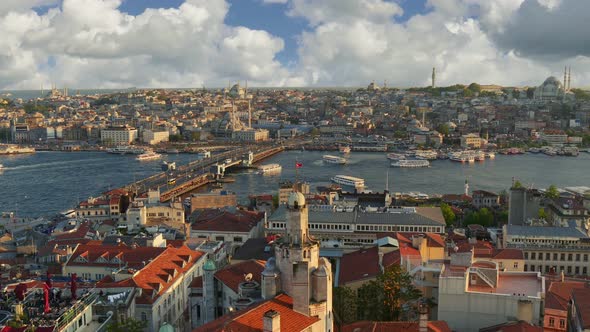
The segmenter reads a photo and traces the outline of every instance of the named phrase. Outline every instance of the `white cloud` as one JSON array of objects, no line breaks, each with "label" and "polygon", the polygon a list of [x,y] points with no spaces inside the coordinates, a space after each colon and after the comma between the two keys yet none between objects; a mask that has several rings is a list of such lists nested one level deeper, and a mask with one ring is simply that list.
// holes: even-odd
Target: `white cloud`
[{"label": "white cloud", "polygon": [[[186,0],[179,8],[149,9],[134,17],[119,10],[122,0],[63,0],[62,5],[41,15],[30,9],[36,6],[55,5],[59,0],[0,0],[0,88],[37,88],[52,82],[73,87],[177,87],[224,86],[231,80],[248,80],[250,85],[282,86],[323,85],[362,86],[373,80],[399,86],[428,85],[432,66],[436,66],[438,85],[475,82],[511,85],[537,84],[550,75],[560,76],[565,64],[572,65],[572,85],[589,85],[590,72],[583,70],[590,67],[590,38],[586,32],[590,27],[585,15],[590,7],[588,0],[427,0],[427,13],[399,22],[403,11],[398,2],[382,0],[287,0],[286,15],[305,19],[310,25],[296,36],[298,43],[296,60],[288,65],[279,63],[275,56],[284,49],[284,41],[271,32],[224,24],[230,6],[223,0]],[[286,2],[281,0],[261,0],[267,2]]]},{"label": "white cloud", "polygon": [[[149,9],[137,16],[132,16],[118,10],[122,0],[64,0],[61,6],[43,15],[39,15],[32,11],[12,10],[0,16],[0,35],[10,37],[0,39],[0,88],[36,88],[43,84],[47,85],[52,82],[73,87],[124,87],[128,86],[149,87],[163,86],[167,87],[216,86],[225,85],[228,80],[248,80],[254,85],[267,85],[280,84],[288,80],[289,74],[274,57],[284,46],[283,40],[265,31],[224,25],[224,21],[229,6],[224,0],[187,0],[179,8],[163,9]],[[54,59],[54,64],[48,63],[49,58]]]}]

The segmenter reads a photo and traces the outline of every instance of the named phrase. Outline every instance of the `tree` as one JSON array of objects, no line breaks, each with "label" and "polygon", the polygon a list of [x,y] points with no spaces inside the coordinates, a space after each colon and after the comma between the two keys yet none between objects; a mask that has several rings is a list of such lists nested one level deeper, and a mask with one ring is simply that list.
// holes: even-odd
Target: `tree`
[{"label": "tree", "polygon": [[442,134],[446,136],[449,134],[450,130],[448,124],[442,124],[437,127],[437,131]]},{"label": "tree", "polygon": [[486,227],[492,226],[494,218],[493,214],[488,208],[483,208],[478,211],[468,213],[464,221],[464,225],[477,224]]},{"label": "tree", "polygon": [[540,208],[538,211],[538,218],[541,219],[545,219],[543,220],[547,219],[547,216],[545,211],[544,208]]},{"label": "tree", "polygon": [[466,88],[472,91],[474,93],[480,93],[481,91],[481,86],[479,84],[475,83],[472,83]]},{"label": "tree", "polygon": [[560,195],[560,194],[556,186],[554,185],[550,185],[547,189],[545,193],[545,196],[548,198],[554,199],[559,197]]},{"label": "tree", "polygon": [[441,204],[441,210],[447,226],[452,226],[454,223],[456,219],[456,216],[449,205],[445,203]]},{"label": "tree", "polygon": [[121,322],[115,322],[110,324],[107,328],[107,332],[142,332],[147,326],[147,321],[139,321],[131,318]]},{"label": "tree", "polygon": [[523,188],[523,186],[521,182],[517,180],[518,181],[515,181],[512,187],[512,188],[516,189]]},{"label": "tree", "polygon": [[528,99],[533,99],[535,90],[536,89],[531,87],[526,90],[526,94]]},{"label": "tree", "polygon": [[357,303],[356,292],[350,288],[345,286],[341,287],[335,287],[333,291],[333,308],[335,317],[339,324],[347,324],[356,321],[357,313]]},{"label": "tree", "polygon": [[363,285],[359,290],[359,296],[357,308],[359,320],[373,320],[384,321],[399,320],[406,317],[409,311],[416,309],[411,305],[422,296],[422,292],[413,286],[412,281],[412,277],[399,265],[395,264],[386,268],[377,278]]}]

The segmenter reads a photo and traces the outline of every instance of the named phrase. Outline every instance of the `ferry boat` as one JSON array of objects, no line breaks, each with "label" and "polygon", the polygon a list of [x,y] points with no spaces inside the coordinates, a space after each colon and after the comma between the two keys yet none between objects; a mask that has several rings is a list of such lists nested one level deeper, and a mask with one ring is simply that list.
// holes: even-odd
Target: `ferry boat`
[{"label": "ferry boat", "polygon": [[140,161],[144,161],[153,160],[161,158],[161,155],[152,151],[138,155],[136,158],[136,160]]},{"label": "ferry boat", "polygon": [[178,149],[172,148],[170,149],[165,150],[166,153],[169,154],[178,154],[180,151]]},{"label": "ferry boat", "polygon": [[335,176],[331,178],[331,181],[335,183],[352,187],[358,188],[362,188],[365,184],[364,179],[345,175],[335,175]]},{"label": "ferry boat", "polygon": [[406,159],[405,155],[398,153],[391,153],[387,154],[387,159],[392,160],[404,160]]},{"label": "ferry boat", "polygon": [[324,155],[323,157],[323,161],[330,164],[337,164],[341,165],[346,164],[347,160],[344,158],[336,156],[328,155]]},{"label": "ferry boat", "polygon": [[107,150],[108,153],[117,154],[123,154],[121,155],[128,154],[136,154],[140,155],[145,153],[144,149],[128,146],[118,146],[114,148],[108,149]]},{"label": "ferry boat", "polygon": [[20,154],[33,153],[35,152],[35,148],[29,147],[21,147],[17,145],[11,144],[0,144],[0,155],[5,154]]},{"label": "ferry boat", "polygon": [[415,158],[417,159],[426,160],[433,160],[437,159],[438,155],[439,154],[435,151],[431,150],[416,150],[415,154]]},{"label": "ferry boat", "polygon": [[423,160],[417,159],[415,160],[400,160],[394,163],[391,163],[392,168],[393,167],[408,168],[414,168],[429,167],[431,163],[427,160]]},{"label": "ferry boat", "polygon": [[467,157],[463,154],[459,152],[454,152],[456,153],[452,153],[449,155],[449,159],[452,161],[461,162],[467,162]]},{"label": "ferry boat", "polygon": [[164,171],[172,171],[176,170],[176,164],[175,162],[171,162],[163,161],[161,167],[163,172]]},{"label": "ferry boat", "polygon": [[259,166],[258,169],[261,175],[262,174],[275,174],[281,172],[282,168],[283,167],[279,164],[275,164],[267,164]]},{"label": "ferry boat", "polygon": [[0,171],[2,171],[4,167],[1,163],[0,166]]},{"label": "ferry boat", "polygon": [[484,152],[478,151],[474,153],[474,157],[475,161],[485,161],[486,156]]},{"label": "ferry boat", "polygon": [[351,150],[350,146],[344,145],[340,146],[339,147],[339,152],[343,154],[348,154],[352,151]]}]

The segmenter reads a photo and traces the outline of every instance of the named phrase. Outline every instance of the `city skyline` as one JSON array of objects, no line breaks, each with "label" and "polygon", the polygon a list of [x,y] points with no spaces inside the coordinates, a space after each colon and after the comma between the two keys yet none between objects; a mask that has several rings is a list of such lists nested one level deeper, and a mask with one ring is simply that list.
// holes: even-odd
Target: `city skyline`
[{"label": "city skyline", "polygon": [[590,86],[590,73],[584,70],[589,63],[584,15],[589,4],[581,0],[553,1],[546,0],[490,1],[468,0],[387,1],[382,0],[345,1],[273,0],[223,1],[167,0],[29,0],[25,1],[4,1],[0,6],[0,32],[7,37],[2,43],[3,56],[0,62],[0,89],[37,89],[52,85],[83,88],[168,87],[225,87],[228,81],[248,81],[251,86],[288,87],[364,86],[372,81],[398,87],[429,86],[431,67],[437,67],[437,86],[474,83],[512,86],[537,86],[548,76],[560,78],[564,66],[571,66],[573,87]]}]

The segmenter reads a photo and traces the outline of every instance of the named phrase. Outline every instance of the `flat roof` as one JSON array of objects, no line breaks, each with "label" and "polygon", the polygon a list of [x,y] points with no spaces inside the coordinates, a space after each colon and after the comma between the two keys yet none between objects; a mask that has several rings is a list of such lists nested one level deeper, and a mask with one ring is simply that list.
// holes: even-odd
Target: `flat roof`
[{"label": "flat roof", "polygon": [[500,272],[499,274],[497,286],[494,288],[487,286],[477,285],[468,285],[468,291],[475,292],[490,293],[511,295],[518,296],[539,297],[543,290],[543,279],[538,276],[536,272],[520,272],[516,273],[504,272]]},{"label": "flat roof", "polygon": [[553,238],[557,237],[570,238],[574,238],[578,239],[583,238],[589,238],[583,231],[578,228],[574,227],[555,227],[533,226],[506,225],[506,233],[508,236],[529,237],[549,237]]}]

